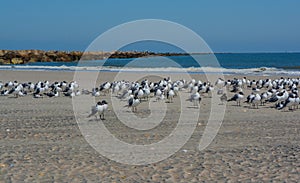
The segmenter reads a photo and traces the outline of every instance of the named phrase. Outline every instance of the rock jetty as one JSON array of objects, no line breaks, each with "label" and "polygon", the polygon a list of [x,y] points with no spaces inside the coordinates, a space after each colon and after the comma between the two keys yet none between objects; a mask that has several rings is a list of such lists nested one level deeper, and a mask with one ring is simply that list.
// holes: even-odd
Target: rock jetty
[{"label": "rock jetty", "polygon": [[146,52],[130,51],[117,51],[107,52],[99,51],[91,52],[73,51],[67,52],[69,51],[54,51],[32,50],[0,50],[0,64],[25,64],[29,62],[69,62],[81,60],[99,60],[109,58],[134,58],[154,56],[164,56],[185,55],[181,53],[157,53],[145,51]]}]

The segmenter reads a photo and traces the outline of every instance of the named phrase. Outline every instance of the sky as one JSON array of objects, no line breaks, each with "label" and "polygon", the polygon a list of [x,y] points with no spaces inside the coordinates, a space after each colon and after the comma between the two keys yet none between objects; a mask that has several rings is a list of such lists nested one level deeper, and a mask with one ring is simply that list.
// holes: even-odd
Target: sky
[{"label": "sky", "polygon": [[[92,42],[95,39],[104,32],[118,25],[131,21],[143,19],[162,19],[178,23],[192,30],[202,37],[214,52],[296,52],[300,51],[300,0],[251,0],[246,1],[236,0],[189,0],[185,1],[174,0],[170,1],[164,0],[153,0],[149,1],[135,0],[126,1],[122,0],[46,0],[2,0],[0,3],[0,14],[1,18],[0,31],[0,49],[10,49],[14,50],[25,49],[56,50],[79,50],[84,51]],[[152,44],[135,44],[129,45],[126,49],[146,50],[158,52],[177,51],[175,47],[162,44],[150,43]]]}]

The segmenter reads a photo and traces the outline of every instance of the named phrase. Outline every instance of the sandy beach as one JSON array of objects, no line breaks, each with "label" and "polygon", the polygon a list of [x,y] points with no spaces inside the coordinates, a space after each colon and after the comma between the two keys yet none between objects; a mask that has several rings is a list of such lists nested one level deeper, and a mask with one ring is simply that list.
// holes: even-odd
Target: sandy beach
[{"label": "sandy beach", "polygon": [[[238,182],[268,182],[272,180],[276,182],[297,182],[300,178],[300,109],[291,112],[279,111],[270,107],[274,104],[267,104],[256,109],[249,108],[248,104],[244,103],[241,107],[237,107],[235,102],[226,103],[226,111],[222,125],[217,135],[211,144],[204,151],[199,151],[198,146],[207,122],[210,106],[210,97],[204,96],[201,102],[201,111],[197,126],[188,142],[178,151],[168,158],[159,162],[147,165],[127,165],[113,161],[103,156],[90,146],[83,136],[75,119],[71,98],[67,97],[34,99],[31,95],[26,97],[15,98],[0,96],[0,182],[133,182]],[[132,130],[120,122],[112,108],[106,114],[104,124],[112,134],[121,140],[129,143],[148,144],[159,141],[167,136],[177,124],[180,110],[180,100],[176,97],[173,103],[168,104],[168,109],[163,123],[153,129],[144,131]],[[72,81],[74,72],[12,71],[0,71],[0,78],[3,82],[16,80],[20,82],[47,80],[51,82],[58,80]],[[99,74],[97,85],[105,81],[112,81],[115,76],[111,71]],[[138,109],[137,116],[145,117],[149,116],[148,102],[142,102]],[[137,78],[138,73],[126,73],[128,80]],[[190,75],[196,79],[206,80],[205,75]],[[178,74],[165,74],[171,76],[172,80],[181,79]],[[100,97],[95,100],[106,99],[110,105],[110,95]],[[242,78],[242,76],[230,75],[225,79]],[[247,76],[251,79],[266,78],[255,76]],[[91,123],[100,123],[91,118]],[[88,107],[85,116],[91,111]],[[228,93],[229,98],[234,93]],[[250,93],[247,89],[246,96]],[[277,75],[270,78],[278,78]]]}]

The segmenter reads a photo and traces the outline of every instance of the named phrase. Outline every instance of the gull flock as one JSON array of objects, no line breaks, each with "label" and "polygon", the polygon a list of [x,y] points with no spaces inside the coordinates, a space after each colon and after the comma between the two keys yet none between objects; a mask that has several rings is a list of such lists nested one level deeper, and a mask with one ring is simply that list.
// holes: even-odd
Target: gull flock
[{"label": "gull flock", "polygon": [[[214,91],[220,98],[220,105],[230,102],[235,102],[237,106],[242,106],[245,102],[249,107],[257,109],[261,106],[269,104],[276,109],[280,110],[285,109],[291,111],[297,110],[300,103],[298,92],[300,78],[283,78],[273,79],[267,78],[265,79],[251,80],[245,77],[241,78],[234,78],[230,80],[217,79],[214,84],[210,82],[205,82],[193,79],[189,82],[184,79],[173,81],[169,77],[156,81],[150,81],[147,79],[137,82],[123,81],[105,82],[94,88],[90,89],[80,89],[79,84],[75,81],[68,82],[64,81],[57,81],[50,83],[49,81],[29,82],[24,82],[20,83],[17,81],[0,82],[0,96],[5,96],[17,98],[27,96],[31,96],[34,98],[76,97],[82,95],[89,95],[95,97],[99,97],[110,94],[114,94],[122,101],[127,101],[126,107],[130,107],[135,113],[140,103],[154,97],[156,102],[166,101],[164,102],[172,103],[179,94],[179,92],[185,92],[190,93],[186,101],[190,101],[194,107],[199,108],[201,100],[204,96],[211,97]],[[108,109],[108,104],[104,99],[92,106],[91,113],[88,117],[95,116],[103,120],[105,111]],[[248,91],[251,95],[245,96],[244,91]]]}]

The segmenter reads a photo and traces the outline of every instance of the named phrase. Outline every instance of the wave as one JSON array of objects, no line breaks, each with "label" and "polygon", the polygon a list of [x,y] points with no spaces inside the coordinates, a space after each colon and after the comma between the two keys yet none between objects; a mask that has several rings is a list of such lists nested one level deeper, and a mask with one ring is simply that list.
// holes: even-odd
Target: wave
[{"label": "wave", "polygon": [[70,71],[72,72],[76,71],[105,72],[165,72],[178,73],[187,72],[193,74],[220,74],[233,75],[233,74],[246,75],[300,75],[300,70],[289,70],[281,69],[270,67],[252,68],[242,69],[233,69],[218,67],[220,68],[212,67],[191,67],[185,68],[171,67],[149,68],[125,67],[103,66],[94,66],[90,67],[82,66],[68,66],[64,65],[60,66],[43,66],[21,65],[0,65],[0,70],[18,70],[41,71]]}]

